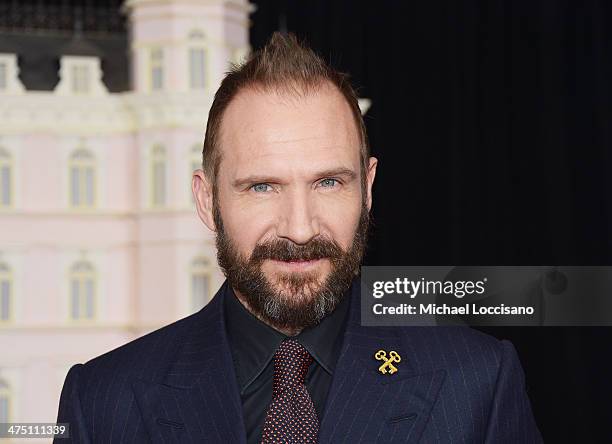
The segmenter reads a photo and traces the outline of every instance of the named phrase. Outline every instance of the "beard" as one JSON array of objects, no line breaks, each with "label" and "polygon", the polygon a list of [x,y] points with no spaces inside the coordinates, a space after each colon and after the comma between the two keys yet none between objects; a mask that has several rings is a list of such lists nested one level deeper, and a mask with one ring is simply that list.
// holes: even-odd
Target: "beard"
[{"label": "beard", "polygon": [[[359,221],[351,244],[345,252],[335,240],[324,237],[317,237],[302,245],[296,244],[286,239],[276,239],[257,244],[248,258],[242,256],[224,229],[217,200],[213,199],[213,215],[217,230],[216,241],[218,262],[231,286],[240,292],[252,313],[262,321],[278,329],[297,331],[316,325],[337,307],[354,279],[358,274],[367,242],[370,214],[363,200]],[[331,269],[327,277],[321,282],[316,271],[278,272],[274,283],[264,272],[261,266],[265,260],[288,261],[303,261],[325,259],[330,261]]]}]

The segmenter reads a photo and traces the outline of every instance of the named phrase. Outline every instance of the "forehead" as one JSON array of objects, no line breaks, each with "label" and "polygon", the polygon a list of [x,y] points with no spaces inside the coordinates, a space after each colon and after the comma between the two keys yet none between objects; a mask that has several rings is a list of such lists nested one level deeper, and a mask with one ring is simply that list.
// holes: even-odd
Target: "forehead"
[{"label": "forehead", "polygon": [[237,175],[255,169],[296,169],[339,167],[354,168],[359,165],[360,151],[360,139],[350,107],[340,92],[332,85],[323,85],[319,90],[302,96],[250,89],[241,91],[230,103],[224,113],[220,128],[219,144],[222,154],[220,173],[225,170]]}]

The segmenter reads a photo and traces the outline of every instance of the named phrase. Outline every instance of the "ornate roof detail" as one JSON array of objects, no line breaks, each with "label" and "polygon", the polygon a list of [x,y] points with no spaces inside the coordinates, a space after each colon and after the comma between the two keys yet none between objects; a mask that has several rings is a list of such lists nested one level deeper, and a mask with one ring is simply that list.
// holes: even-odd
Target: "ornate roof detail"
[{"label": "ornate roof detail", "polygon": [[74,33],[77,29],[86,35],[99,36],[126,32],[126,18],[120,12],[120,0],[93,1],[89,0],[57,0],[53,1],[33,0],[14,0],[0,2],[0,32],[4,33],[11,32],[21,32],[26,31],[38,33],[50,33],[64,35]]}]

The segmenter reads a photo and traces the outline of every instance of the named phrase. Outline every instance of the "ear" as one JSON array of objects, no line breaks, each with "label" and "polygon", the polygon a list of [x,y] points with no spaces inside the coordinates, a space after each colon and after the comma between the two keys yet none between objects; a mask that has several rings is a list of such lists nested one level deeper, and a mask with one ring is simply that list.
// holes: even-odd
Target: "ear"
[{"label": "ear", "polygon": [[192,178],[192,190],[198,215],[203,222],[211,231],[215,232],[216,230],[213,214],[213,196],[211,183],[205,175],[202,169],[199,169],[194,171]]},{"label": "ear", "polygon": [[372,202],[372,188],[374,181],[376,173],[377,164],[378,160],[374,157],[369,157],[369,164],[366,175],[367,201],[367,207],[369,212],[371,210]]}]

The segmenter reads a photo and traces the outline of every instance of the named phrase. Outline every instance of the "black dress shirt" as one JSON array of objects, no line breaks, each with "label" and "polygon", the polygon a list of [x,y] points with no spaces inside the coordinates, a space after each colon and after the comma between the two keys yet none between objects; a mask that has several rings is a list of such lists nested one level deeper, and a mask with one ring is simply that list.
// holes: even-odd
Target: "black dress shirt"
[{"label": "black dress shirt", "polygon": [[[267,411],[272,399],[273,367],[273,357],[279,345],[287,336],[262,322],[249,312],[236,297],[230,285],[226,285],[225,306],[226,327],[242,403],[243,414],[248,444],[261,443],[261,435]],[[350,288],[336,309],[316,326],[304,330],[294,337],[314,358],[306,376],[306,387],[313,401],[320,422],[338,356],[341,348],[348,311]]]}]

